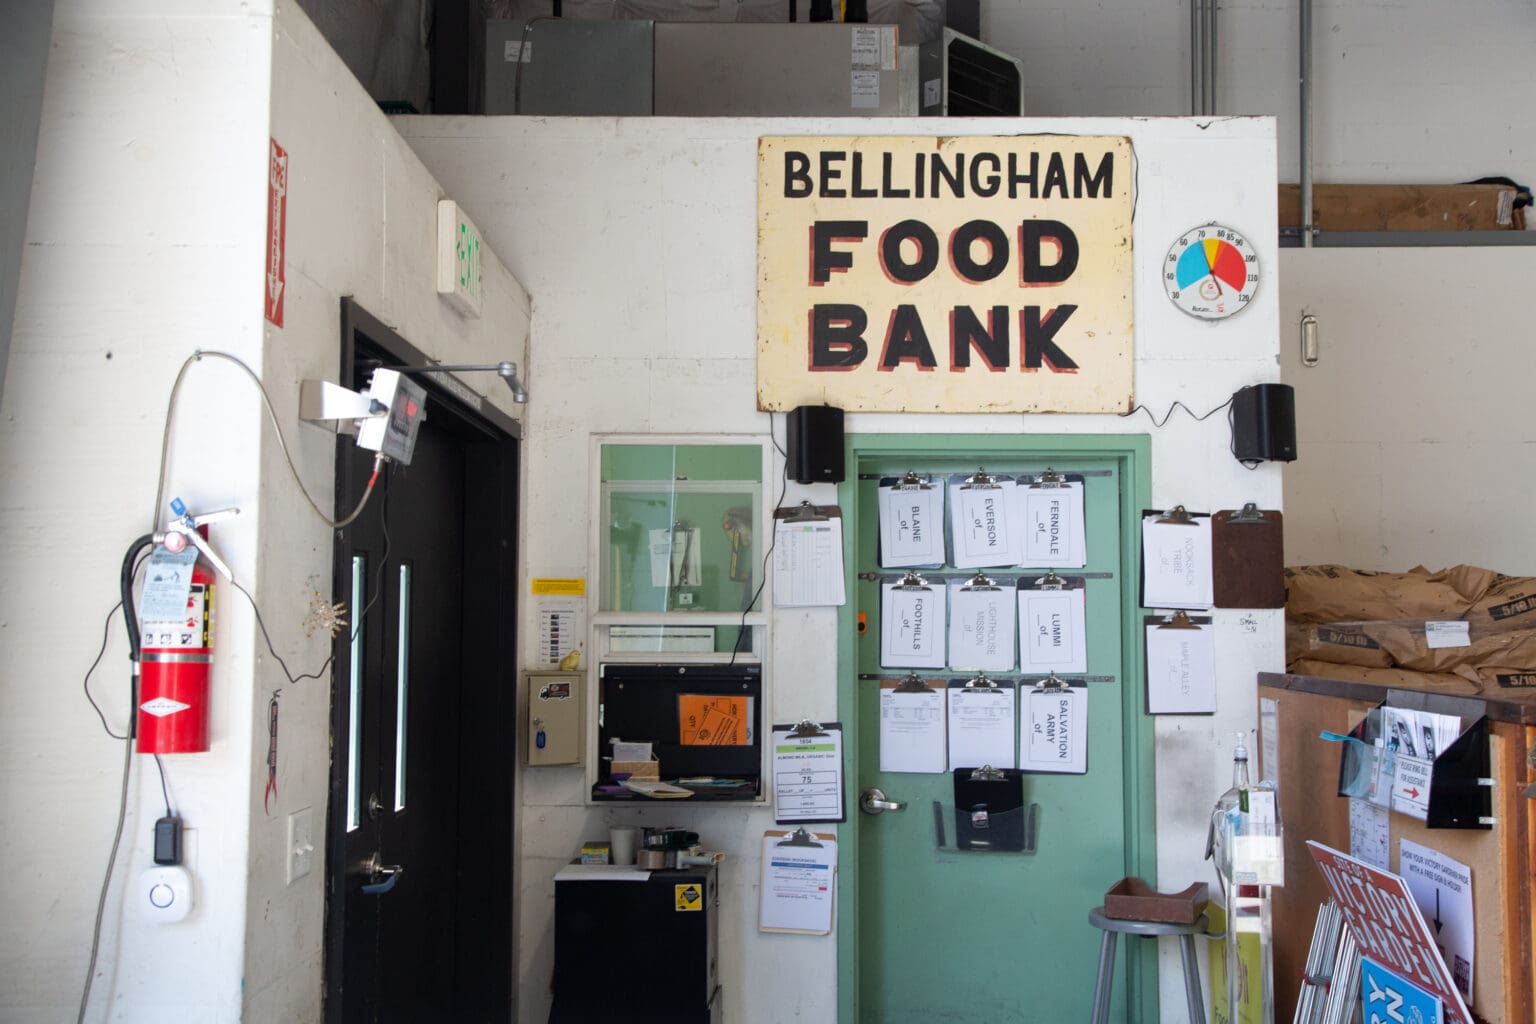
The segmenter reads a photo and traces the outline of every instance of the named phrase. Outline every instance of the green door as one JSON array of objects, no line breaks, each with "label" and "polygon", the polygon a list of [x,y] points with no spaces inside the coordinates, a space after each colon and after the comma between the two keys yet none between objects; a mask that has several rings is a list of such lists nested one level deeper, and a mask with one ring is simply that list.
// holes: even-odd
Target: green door
[{"label": "green door", "polygon": [[[943,1022],[1072,1024],[1089,1020],[1101,935],[1086,919],[1110,885],[1130,874],[1155,882],[1151,724],[1143,714],[1136,564],[1140,510],[1148,504],[1148,446],[1145,436],[857,435],[848,438],[848,478],[841,488],[850,559],[855,575],[840,642],[839,710],[848,732],[849,819],[840,846],[840,1020],[862,1024]],[[1024,801],[1038,805],[1035,853],[957,850],[952,775],[879,772],[879,680],[902,677],[909,670],[880,668],[880,585],[901,575],[879,566],[877,485],[881,476],[969,474],[981,468],[996,476],[1052,471],[1083,474],[1087,567],[1060,570],[1063,576],[1086,576],[1088,659],[1088,774],[1027,774]],[[1117,963],[1112,1020],[1156,1020],[1155,948],[1122,941]],[[874,787],[905,808],[871,815],[857,810],[859,794]],[[972,571],[947,568],[928,574],[936,584],[965,579]],[[987,573],[1010,586],[1024,571],[999,569]],[[922,671],[961,680],[972,672]],[[1018,683],[1019,670],[992,677]]]}]

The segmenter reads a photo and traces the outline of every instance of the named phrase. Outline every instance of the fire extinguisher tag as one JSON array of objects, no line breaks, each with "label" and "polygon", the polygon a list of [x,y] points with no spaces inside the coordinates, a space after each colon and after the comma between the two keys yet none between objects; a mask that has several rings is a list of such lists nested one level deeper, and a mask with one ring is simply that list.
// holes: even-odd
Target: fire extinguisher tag
[{"label": "fire extinguisher tag", "polygon": [[157,546],[149,559],[139,610],[140,618],[142,622],[175,620],[186,607],[198,552],[196,548],[190,546],[179,552],[171,552],[162,546]]},{"label": "fire extinguisher tag", "polygon": [[189,588],[178,617],[155,620],[145,617],[141,624],[142,646],[146,648],[167,649],[202,649],[212,646],[209,642],[212,612],[212,585],[192,583]]}]

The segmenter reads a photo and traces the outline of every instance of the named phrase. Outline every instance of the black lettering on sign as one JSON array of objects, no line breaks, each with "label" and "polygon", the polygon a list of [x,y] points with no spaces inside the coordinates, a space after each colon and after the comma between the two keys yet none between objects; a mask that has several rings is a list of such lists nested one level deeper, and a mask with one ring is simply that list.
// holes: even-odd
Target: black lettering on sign
[{"label": "black lettering on sign", "polygon": [[981,324],[973,308],[961,306],[953,309],[950,318],[951,370],[962,370],[970,367],[970,354],[973,347],[989,371],[1003,371],[1009,367],[1010,338],[1008,308],[999,304],[990,308],[986,327]]},{"label": "black lettering on sign", "polygon": [[1055,372],[1075,373],[1079,365],[1053,341],[1056,334],[1076,309],[1077,305],[1065,304],[1052,309],[1042,317],[1040,306],[1025,306],[1019,313],[1023,346],[1022,368],[1027,372],[1037,371],[1043,363]]},{"label": "black lettering on sign", "polygon": [[[970,220],[952,232],[949,246],[952,269],[960,277],[973,283],[984,283],[1001,275],[1006,268],[1009,258],[1008,236],[999,225],[989,220]],[[987,250],[986,262],[980,264],[973,259],[972,250],[977,241],[986,243]]]},{"label": "black lettering on sign", "polygon": [[866,359],[868,349],[863,337],[867,324],[867,316],[860,306],[848,304],[816,304],[810,312],[810,354],[808,370],[814,371],[838,371],[854,369]]},{"label": "black lettering on sign", "polygon": [[936,366],[936,360],[917,309],[914,305],[903,304],[896,307],[891,316],[879,364],[880,371],[893,370],[904,361],[913,361],[920,370],[933,370]]},{"label": "black lettering on sign", "polygon": [[816,287],[827,283],[833,271],[845,271],[852,267],[853,253],[832,249],[832,243],[861,241],[868,236],[868,221],[815,221],[811,226],[811,284]]},{"label": "black lettering on sign", "polygon": [[[923,280],[937,267],[939,259],[939,245],[937,235],[930,226],[920,220],[908,219],[896,223],[882,235],[879,244],[881,266],[888,278],[894,282],[910,284]],[[914,242],[918,249],[915,261],[907,262],[901,244],[906,241]]]},{"label": "black lettering on sign", "polygon": [[840,164],[847,159],[848,154],[844,151],[821,151],[820,156],[820,187],[818,195],[822,198],[843,198],[847,195],[846,190],[840,187],[833,188],[833,183],[842,178],[842,167],[833,165]]},{"label": "black lettering on sign", "polygon": [[[1075,272],[1079,257],[1079,246],[1074,232],[1064,223],[1054,220],[1025,220],[1020,226],[1021,283],[1025,286],[1061,284]],[[1042,259],[1042,244],[1049,239],[1059,251],[1055,263],[1045,264]]]},{"label": "black lettering on sign", "polygon": [[791,150],[784,152],[784,198],[805,198],[810,196],[813,190],[814,184],[809,173],[810,160],[805,152]]}]

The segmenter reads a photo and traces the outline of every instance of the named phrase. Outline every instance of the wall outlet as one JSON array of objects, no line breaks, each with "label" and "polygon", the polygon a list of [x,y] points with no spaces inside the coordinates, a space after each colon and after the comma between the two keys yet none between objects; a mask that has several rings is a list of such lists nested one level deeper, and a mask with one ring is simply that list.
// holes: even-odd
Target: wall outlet
[{"label": "wall outlet", "polygon": [[693,604],[694,598],[694,594],[690,591],[680,591],[677,595],[677,603],[681,606],[689,606]]},{"label": "wall outlet", "polygon": [[287,821],[287,884],[292,884],[312,871],[315,852],[312,808],[307,807],[289,814]]}]

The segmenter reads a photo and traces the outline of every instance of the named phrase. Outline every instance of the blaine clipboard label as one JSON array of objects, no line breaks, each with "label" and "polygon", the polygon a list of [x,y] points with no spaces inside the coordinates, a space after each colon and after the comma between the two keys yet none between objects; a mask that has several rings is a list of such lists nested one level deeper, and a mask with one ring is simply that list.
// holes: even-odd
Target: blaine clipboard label
[{"label": "blaine clipboard label", "polygon": [[828,823],[846,821],[843,780],[842,733],[840,722],[818,723],[803,721],[794,725],[774,725],[771,731],[772,767],[775,819],[777,823]]}]

